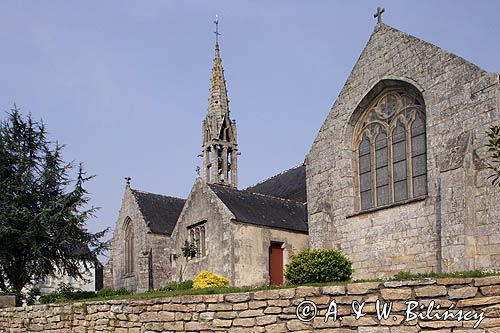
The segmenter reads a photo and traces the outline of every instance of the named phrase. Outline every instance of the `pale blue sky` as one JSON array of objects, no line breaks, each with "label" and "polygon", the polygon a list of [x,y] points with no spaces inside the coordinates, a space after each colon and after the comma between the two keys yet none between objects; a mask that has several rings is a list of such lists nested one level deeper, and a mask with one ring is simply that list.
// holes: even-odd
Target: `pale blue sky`
[{"label": "pale blue sky", "polygon": [[213,16],[220,14],[221,51],[228,87],[232,117],[237,120],[240,152],[239,171],[240,188],[244,188],[281,171],[302,163],[321,125],[377,22],[372,16],[378,5],[385,6],[384,22],[455,53],[489,71],[499,72],[500,1],[233,1],[96,1],[1,1],[0,5],[0,110],[7,110],[15,103],[46,123],[52,139],[66,144],[65,159],[84,162],[89,173],[98,175],[88,185],[94,206],[102,207],[96,218],[89,221],[89,229],[95,231],[115,224],[123,193],[125,176],[132,176],[132,188],[185,198],[192,186],[201,145],[201,122],[206,112],[210,74],[214,50]]}]

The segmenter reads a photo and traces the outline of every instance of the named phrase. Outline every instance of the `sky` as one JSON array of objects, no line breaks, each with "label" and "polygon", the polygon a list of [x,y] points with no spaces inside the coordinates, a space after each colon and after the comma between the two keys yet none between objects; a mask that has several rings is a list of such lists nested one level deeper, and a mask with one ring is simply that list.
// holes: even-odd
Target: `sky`
[{"label": "sky", "polygon": [[302,163],[352,68],[357,60],[376,24],[373,15],[378,5],[384,7],[383,21],[391,26],[439,46],[468,60],[488,71],[499,72],[500,1],[385,1],[207,0],[189,1],[158,0],[14,1],[0,0],[0,120],[15,102],[22,111],[45,123],[51,140],[65,144],[64,160],[84,163],[87,173],[97,175],[87,185],[93,206],[100,208],[95,217],[88,221],[88,230],[95,232],[115,225],[125,186],[124,177],[130,176],[133,189],[186,198],[194,182],[196,165],[201,165],[201,123],[206,113],[211,70],[214,54],[214,16],[219,15],[220,46],[230,102],[231,117],[237,121],[240,156],[238,163],[239,188],[244,188]]}]

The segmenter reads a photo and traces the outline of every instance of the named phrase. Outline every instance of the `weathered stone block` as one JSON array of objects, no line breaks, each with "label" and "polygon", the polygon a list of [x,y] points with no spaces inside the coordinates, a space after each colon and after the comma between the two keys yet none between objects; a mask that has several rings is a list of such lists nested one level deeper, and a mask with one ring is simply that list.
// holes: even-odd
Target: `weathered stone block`
[{"label": "weathered stone block", "polygon": [[415,295],[418,297],[428,297],[443,296],[447,295],[447,288],[444,286],[424,286],[426,287],[421,287],[415,288]]},{"label": "weathered stone block", "polygon": [[295,298],[310,297],[316,296],[320,295],[320,288],[318,287],[298,287],[295,292]]},{"label": "weathered stone block", "polygon": [[175,317],[175,313],[174,312],[166,311],[159,311],[157,317],[158,320],[161,321],[172,321],[176,319]]},{"label": "weathered stone block", "polygon": [[237,294],[229,294],[224,296],[225,301],[227,302],[236,303],[248,301],[250,299],[250,295],[247,293],[241,293]]},{"label": "weathered stone block", "polygon": [[481,293],[486,296],[500,296],[500,285],[492,285],[490,286],[481,287],[480,289]]},{"label": "weathered stone block", "polygon": [[248,304],[249,308],[251,309],[255,309],[262,308],[267,306],[267,302],[265,301],[250,301]]},{"label": "weathered stone block", "polygon": [[366,294],[379,288],[379,287],[381,283],[377,282],[366,282],[364,283],[355,283],[347,285],[347,293],[357,295],[362,294]]},{"label": "weathered stone block", "polygon": [[457,307],[478,306],[496,304],[500,303],[500,296],[492,296],[490,297],[483,297],[471,299],[458,300]]},{"label": "weathered stone block", "polygon": [[341,285],[337,286],[327,286],[321,287],[321,292],[322,294],[331,295],[344,295],[346,291],[346,287]]},{"label": "weathered stone block", "polygon": [[460,288],[450,288],[448,291],[449,299],[459,299],[475,297],[477,293],[478,289],[477,287],[462,287]]},{"label": "weathered stone block", "polygon": [[263,300],[278,299],[280,296],[280,290],[262,290],[264,291],[259,291],[255,292],[253,298],[256,300]]},{"label": "weathered stone block", "polygon": [[216,327],[222,327],[224,328],[231,327],[232,323],[232,320],[214,319],[213,324]]},{"label": "weathered stone block", "polygon": [[215,315],[216,318],[225,319],[232,319],[237,317],[237,312],[233,311],[217,311]]},{"label": "weathered stone block", "polygon": [[240,318],[255,317],[263,315],[264,313],[262,309],[257,309],[255,310],[246,310],[239,313],[239,316]]},{"label": "weathered stone block", "polygon": [[468,284],[473,282],[473,279],[471,278],[439,278],[437,279],[436,280],[437,284],[442,285],[459,285]]},{"label": "weathered stone block", "polygon": [[291,331],[307,330],[311,330],[312,328],[312,324],[311,322],[307,323],[301,321],[297,319],[292,319],[294,320],[288,320],[286,324],[286,327]]},{"label": "weathered stone block", "polygon": [[237,318],[233,320],[233,326],[239,326],[250,327],[255,325],[256,321],[256,319],[254,318]]},{"label": "weathered stone block", "polygon": [[385,289],[381,289],[381,297],[385,300],[407,300],[411,298],[412,294],[412,290],[409,288],[397,288],[399,289],[391,288],[383,288]]},{"label": "weathered stone block", "polygon": [[282,308],[280,307],[275,306],[271,306],[264,309],[264,313],[267,314],[278,314],[282,312]]},{"label": "weathered stone block", "polygon": [[495,285],[496,284],[500,285],[500,276],[492,276],[488,277],[478,278],[474,279],[474,285],[477,286]]},{"label": "weathered stone block", "polygon": [[277,316],[275,315],[265,315],[256,318],[256,324],[260,326],[262,326],[272,324],[277,322]]}]

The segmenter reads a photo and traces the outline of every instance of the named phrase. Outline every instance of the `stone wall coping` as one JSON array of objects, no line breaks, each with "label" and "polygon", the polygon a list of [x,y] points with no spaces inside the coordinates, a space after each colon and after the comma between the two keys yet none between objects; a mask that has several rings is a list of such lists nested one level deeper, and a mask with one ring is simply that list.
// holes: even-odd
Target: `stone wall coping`
[{"label": "stone wall coping", "polygon": [[74,308],[86,306],[113,305],[150,306],[154,304],[178,303],[181,304],[200,303],[204,302],[209,303],[217,303],[221,302],[236,303],[258,300],[270,300],[282,298],[307,297],[314,297],[322,294],[333,295],[360,295],[386,288],[415,287],[421,287],[435,285],[440,285],[444,286],[453,285],[460,285],[464,286],[469,285],[479,287],[500,284],[500,275],[475,278],[425,278],[402,280],[379,281],[369,282],[362,281],[343,284],[320,286],[301,286],[289,288],[269,289],[254,291],[220,294],[183,295],[163,297],[156,297],[141,299],[131,298],[67,303],[56,303],[4,308],[0,309],[0,313],[4,312],[39,311],[47,310],[49,308],[58,308],[66,306],[70,306]]},{"label": "stone wall coping", "polygon": [[[473,332],[483,333],[500,332],[500,275],[480,278],[433,278],[393,281],[351,282],[344,284],[321,286],[303,286],[291,288],[273,289],[223,294],[190,295],[141,299],[123,299],[39,305],[0,309],[0,332],[38,332],[43,331],[62,332],[112,331],[126,333],[177,331],[182,332],[223,332],[232,333],[255,332],[331,332],[333,327],[335,332],[361,333],[376,332],[386,333],[395,332],[421,332],[431,329],[443,329],[447,333],[465,333],[475,323],[461,320],[435,320],[430,318],[409,319],[405,317],[407,300],[419,303],[421,307],[436,308],[441,312],[454,311],[479,314],[474,322],[481,327]],[[317,307],[317,317],[308,322],[299,321],[297,311],[300,304],[311,304],[312,301]],[[378,300],[391,304],[393,316],[390,320],[381,319],[375,314]],[[338,307],[340,320],[325,321],[325,313],[334,300]],[[354,304],[363,304],[365,311],[362,318],[356,318]]]}]

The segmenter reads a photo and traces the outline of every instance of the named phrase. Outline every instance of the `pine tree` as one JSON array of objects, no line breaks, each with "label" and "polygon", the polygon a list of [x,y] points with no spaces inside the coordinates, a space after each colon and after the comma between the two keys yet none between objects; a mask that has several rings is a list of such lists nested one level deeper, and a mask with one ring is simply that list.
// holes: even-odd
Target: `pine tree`
[{"label": "pine tree", "polygon": [[[92,234],[85,229],[85,222],[96,212],[96,208],[86,208],[89,200],[84,184],[94,176],[87,176],[81,163],[77,166],[63,160],[61,156],[63,145],[49,141],[43,122],[35,122],[31,116],[23,116],[15,104],[4,121],[0,122],[0,290],[5,291],[13,291],[19,294],[24,287],[37,280],[61,273],[80,278],[82,274],[98,263],[97,257],[108,247],[108,243],[100,240],[108,229]],[[71,173],[76,174],[72,180]]]}]

